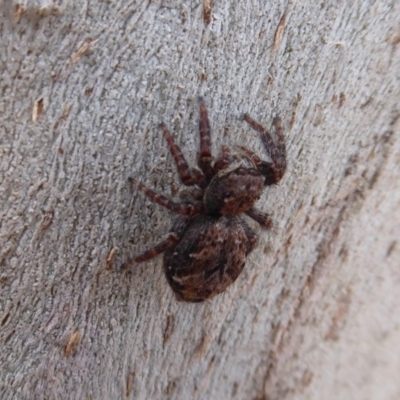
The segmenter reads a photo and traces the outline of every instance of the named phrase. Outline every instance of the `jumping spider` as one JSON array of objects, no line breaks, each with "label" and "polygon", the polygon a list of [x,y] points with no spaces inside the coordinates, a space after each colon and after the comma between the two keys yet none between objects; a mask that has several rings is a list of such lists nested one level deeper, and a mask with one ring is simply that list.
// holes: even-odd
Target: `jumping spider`
[{"label": "jumping spider", "polygon": [[163,267],[167,280],[179,301],[200,302],[209,299],[222,292],[237,279],[244,267],[247,255],[254,249],[256,242],[256,235],[240,215],[244,213],[265,228],[272,226],[269,216],[253,207],[262,194],[265,186],[276,184],[283,177],[286,167],[286,149],[280,117],[275,117],[273,121],[277,136],[276,144],[265,129],[246,114],[243,119],[254,129],[259,132],[261,140],[271,161],[263,161],[255,154],[244,147],[238,147],[238,152],[233,154],[223,145],[219,156],[214,162],[211,153],[210,127],[206,109],[203,99],[199,97],[200,118],[199,122],[200,144],[198,163],[199,168],[190,168],[183,154],[164,124],[160,125],[169,149],[175,161],[181,182],[192,188],[180,192],[180,202],[175,202],[153,191],[134,179],[129,177],[130,184],[134,185],[152,201],[180,215],[174,223],[167,239],[121,266],[125,267],[148,260],[164,252]]}]

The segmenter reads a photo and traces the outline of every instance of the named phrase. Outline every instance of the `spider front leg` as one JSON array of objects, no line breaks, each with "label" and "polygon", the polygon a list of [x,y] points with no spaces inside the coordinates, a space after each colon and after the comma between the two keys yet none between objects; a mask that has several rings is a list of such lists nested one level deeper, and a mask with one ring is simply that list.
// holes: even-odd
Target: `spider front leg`
[{"label": "spider front leg", "polygon": [[196,170],[191,171],[191,170],[180,148],[177,144],[165,125],[163,122],[160,126],[163,132],[164,137],[167,143],[169,149],[174,159],[177,169],[178,173],[183,184],[187,186],[198,185],[202,186],[205,182],[205,178],[200,171]]},{"label": "spider front leg", "polygon": [[121,265],[121,269],[125,269],[130,266],[149,260],[155,257],[163,252],[167,249],[171,247],[179,241],[179,237],[176,232],[171,232],[167,239],[150,249],[146,251],[140,255],[126,262]]},{"label": "spider front leg", "polygon": [[280,117],[275,117],[273,121],[277,138],[277,143],[275,144],[269,132],[247,114],[245,114],[244,119],[251,127],[260,133],[261,139],[268,154],[271,158],[272,162],[261,161],[258,167],[259,171],[265,176],[265,185],[270,185],[275,184],[280,181],[284,174],[286,169],[286,147]]},{"label": "spider front leg", "polygon": [[209,121],[206,107],[203,98],[199,96],[199,109],[200,113],[199,122],[200,144],[200,153],[198,159],[198,164],[200,168],[206,177],[209,182],[214,175],[214,170],[212,166],[211,141],[211,134],[210,125]]}]

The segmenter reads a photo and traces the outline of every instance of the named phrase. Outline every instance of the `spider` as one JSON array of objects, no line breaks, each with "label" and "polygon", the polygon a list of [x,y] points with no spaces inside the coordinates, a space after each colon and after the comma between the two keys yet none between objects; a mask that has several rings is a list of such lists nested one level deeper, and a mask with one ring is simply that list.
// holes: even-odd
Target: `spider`
[{"label": "spider", "polygon": [[219,157],[214,161],[211,152],[210,125],[204,100],[199,97],[199,113],[200,152],[198,154],[198,168],[190,168],[180,148],[175,142],[165,125],[161,124],[163,134],[176,165],[181,182],[189,188],[180,192],[180,201],[173,201],[155,192],[133,178],[129,178],[130,184],[136,187],[152,201],[180,215],[173,224],[167,239],[122,265],[123,268],[148,260],[164,252],[163,267],[167,280],[179,301],[200,302],[211,298],[222,292],[237,279],[244,267],[247,255],[253,250],[256,244],[256,235],[240,214],[245,214],[266,229],[270,228],[272,223],[268,215],[253,207],[261,195],[266,186],[275,184],[280,181],[286,171],[286,149],[280,117],[275,117],[273,121],[277,139],[275,144],[269,132],[245,113],[244,120],[259,134],[270,161],[261,160],[257,155],[241,145],[234,154],[226,146],[222,146]]}]

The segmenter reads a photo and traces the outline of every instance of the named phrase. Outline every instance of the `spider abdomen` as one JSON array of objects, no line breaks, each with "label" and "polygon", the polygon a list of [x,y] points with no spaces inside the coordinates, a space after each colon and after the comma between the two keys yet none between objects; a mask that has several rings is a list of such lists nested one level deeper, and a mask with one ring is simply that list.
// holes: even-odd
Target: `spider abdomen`
[{"label": "spider abdomen", "polygon": [[178,300],[190,302],[200,302],[213,297],[222,292],[237,279],[244,267],[247,255],[254,247],[256,241],[255,235],[244,221],[240,217],[224,216],[198,215],[188,221],[186,226],[180,230],[180,239],[176,245],[166,250],[164,254],[164,271],[168,281]]}]

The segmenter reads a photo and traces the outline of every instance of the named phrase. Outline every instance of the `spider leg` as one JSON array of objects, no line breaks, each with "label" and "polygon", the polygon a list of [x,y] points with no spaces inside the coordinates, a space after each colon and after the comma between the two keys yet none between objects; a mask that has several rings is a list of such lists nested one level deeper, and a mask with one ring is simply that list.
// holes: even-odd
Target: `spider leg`
[{"label": "spider leg", "polygon": [[271,157],[272,163],[268,162],[262,161],[258,167],[260,171],[265,177],[265,185],[269,185],[277,183],[284,175],[286,168],[286,149],[281,121],[280,117],[275,117],[273,121],[277,138],[277,143],[275,144],[269,132],[247,114],[245,114],[244,119],[252,128],[259,132],[261,139],[268,154]]},{"label": "spider leg", "polygon": [[258,223],[264,228],[267,229],[271,228],[272,224],[272,220],[270,219],[269,215],[253,207],[246,211],[246,215],[253,219],[254,220]]},{"label": "spider leg", "polygon": [[200,186],[202,188],[206,188],[208,184],[207,181],[206,177],[204,175],[200,170],[196,168],[192,168],[191,171],[192,175],[196,185]]},{"label": "spider leg", "polygon": [[199,122],[200,144],[200,153],[198,159],[198,164],[200,168],[206,177],[209,182],[215,173],[211,164],[212,160],[211,149],[211,134],[209,121],[205,104],[203,98],[199,96],[199,107],[200,115]]},{"label": "spider leg", "polygon": [[171,232],[168,238],[140,255],[122,264],[120,268],[125,269],[130,266],[146,261],[155,257],[163,252],[167,249],[172,246],[180,240],[179,236],[175,232]]},{"label": "spider leg", "polygon": [[221,146],[221,151],[219,156],[217,160],[215,161],[214,168],[215,173],[225,168],[229,165],[230,161],[230,150],[229,148],[225,146]]},{"label": "spider leg", "polygon": [[248,149],[243,146],[238,145],[237,147],[242,154],[244,156],[254,164],[257,168],[261,165],[262,161],[255,153]]},{"label": "spider leg", "polygon": [[246,254],[250,253],[255,247],[257,242],[257,237],[256,235],[244,219],[243,221],[242,219],[241,224],[242,226],[248,239],[247,246],[247,250]]},{"label": "spider leg", "polygon": [[135,186],[143,193],[154,202],[178,214],[185,215],[193,215],[198,213],[198,210],[194,206],[190,204],[186,204],[175,202],[162,195],[158,194],[141,183],[130,177],[128,179],[131,184]]},{"label": "spider leg", "polygon": [[181,200],[185,203],[189,203],[202,202],[203,200],[204,192],[202,189],[198,188],[193,188],[186,190],[182,190],[179,194]]},{"label": "spider leg", "polygon": [[167,143],[169,149],[174,159],[177,169],[178,173],[183,184],[187,186],[191,186],[196,184],[200,184],[205,181],[204,177],[199,175],[200,174],[202,175],[200,171],[192,172],[180,148],[177,144],[165,125],[163,122],[160,126],[163,132],[164,137]]}]

